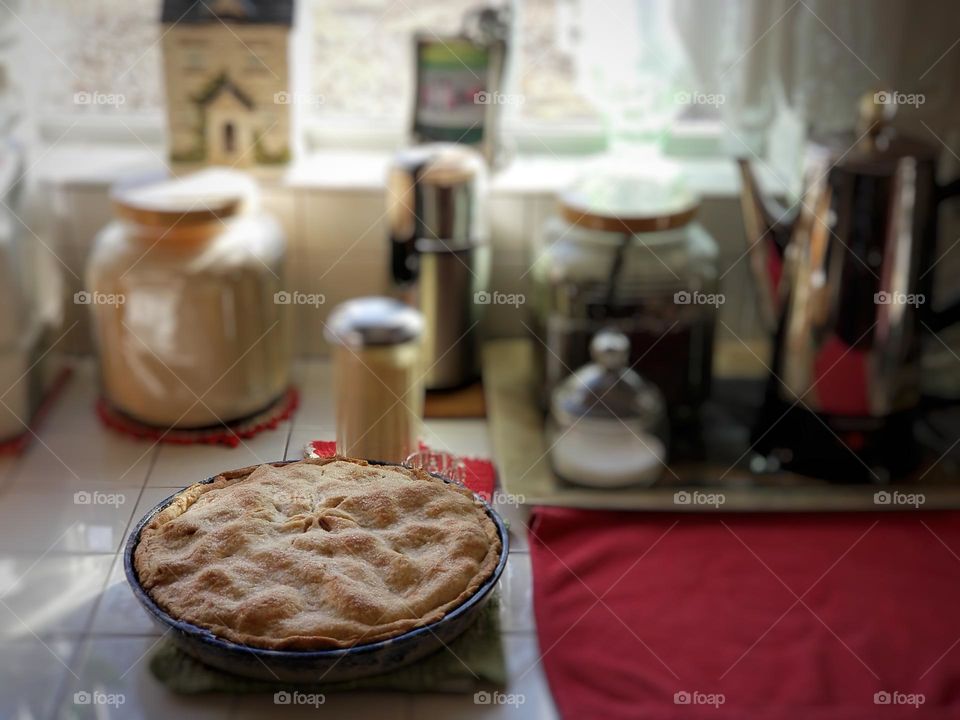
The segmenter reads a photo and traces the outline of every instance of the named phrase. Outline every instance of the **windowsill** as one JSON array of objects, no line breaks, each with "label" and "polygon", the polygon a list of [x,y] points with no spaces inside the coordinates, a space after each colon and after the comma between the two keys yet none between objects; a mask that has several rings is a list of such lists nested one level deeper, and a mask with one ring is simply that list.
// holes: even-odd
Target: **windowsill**
[{"label": "windowsill", "polygon": [[[55,146],[27,163],[35,163],[30,170],[40,182],[50,186],[81,186],[101,187],[132,176],[162,172],[165,168],[162,149],[136,146],[88,143]],[[264,174],[262,180],[267,187],[286,187],[296,190],[322,190],[348,192],[383,192],[391,153],[380,151],[322,150],[296,161],[277,174]],[[496,195],[551,195],[568,186],[582,169],[584,162],[599,156],[572,156],[527,155],[515,157],[509,165],[496,173],[491,180],[491,194]],[[691,188],[705,199],[736,197],[740,191],[740,180],[732,158],[683,158],[673,158],[686,172]],[[771,192],[782,194],[786,188],[762,165],[759,169],[762,184]]]}]

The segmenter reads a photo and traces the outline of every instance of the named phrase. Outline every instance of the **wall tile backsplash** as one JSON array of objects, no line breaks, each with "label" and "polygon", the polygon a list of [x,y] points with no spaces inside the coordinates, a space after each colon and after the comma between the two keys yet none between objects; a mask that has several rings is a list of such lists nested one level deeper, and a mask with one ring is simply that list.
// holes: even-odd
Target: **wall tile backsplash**
[{"label": "wall tile backsplash", "polygon": [[[338,303],[358,295],[381,294],[389,292],[384,191],[379,187],[336,188],[325,184],[313,187],[300,183],[295,186],[267,185],[263,193],[264,206],[280,219],[288,238],[287,290],[324,295],[325,302],[318,311],[309,305],[294,308],[298,355],[308,358],[326,354],[323,330],[327,315]],[[50,207],[44,210],[52,215],[50,247],[60,258],[66,293],[66,326],[78,322],[62,344],[71,353],[89,353],[92,349],[86,307],[70,302],[74,293],[83,289],[84,264],[96,233],[111,219],[108,182],[49,183]],[[555,202],[552,192],[531,192],[526,188],[493,192],[490,199],[491,291],[528,295],[530,276],[526,271],[542,250],[539,237],[543,221],[553,210]],[[738,259],[745,249],[738,200],[734,195],[704,199],[699,219],[716,238],[721,249],[720,269],[732,268],[721,283],[728,298],[720,317],[739,337],[757,337],[755,303],[750,288],[746,259]],[[485,321],[487,337],[519,336],[525,333],[525,314],[505,305],[490,305]]]}]

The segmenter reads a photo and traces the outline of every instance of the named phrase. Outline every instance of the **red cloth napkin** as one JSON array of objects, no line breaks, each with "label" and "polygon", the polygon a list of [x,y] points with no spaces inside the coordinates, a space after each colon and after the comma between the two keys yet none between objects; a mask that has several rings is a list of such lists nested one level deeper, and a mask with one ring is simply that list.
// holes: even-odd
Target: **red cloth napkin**
[{"label": "red cloth napkin", "polygon": [[960,513],[819,514],[815,515],[660,515],[537,508],[530,529],[535,611],[542,662],[558,707],[565,718],[716,718],[806,720],[813,718],[960,718]]},{"label": "red cloth napkin", "polygon": [[[469,489],[489,502],[493,497],[496,479],[496,473],[493,464],[488,460],[475,457],[460,456],[456,458],[463,463],[465,468],[465,476],[462,483]],[[310,457],[329,457],[336,454],[336,443],[332,441],[315,440],[308,443],[305,449],[305,456]],[[431,450],[421,443],[421,450]]]}]

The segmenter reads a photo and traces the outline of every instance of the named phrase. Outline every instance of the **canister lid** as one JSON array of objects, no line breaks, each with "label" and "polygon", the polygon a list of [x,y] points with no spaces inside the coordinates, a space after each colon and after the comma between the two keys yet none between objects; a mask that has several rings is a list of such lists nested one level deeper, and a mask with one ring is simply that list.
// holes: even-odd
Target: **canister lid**
[{"label": "canister lid", "polygon": [[482,155],[468,146],[451,143],[428,143],[399,151],[394,159],[392,170],[396,172],[403,172],[415,177],[417,184],[443,186],[448,187],[472,182],[486,173],[486,166]]},{"label": "canister lid", "polygon": [[432,143],[404,150],[395,156],[388,175],[387,211],[391,237],[400,242],[426,240],[435,242],[421,250],[432,252],[458,251],[482,241],[485,234],[484,188],[486,183],[486,168],[483,158],[477,151],[465,146],[448,143]]},{"label": "canister lid", "polygon": [[564,427],[572,425],[580,418],[586,417],[613,421],[640,417],[651,421],[651,425],[659,421],[665,410],[664,400],[658,388],[645,380],[628,365],[630,343],[627,337],[618,331],[606,329],[600,331],[593,339],[590,346],[592,361],[563,380],[553,391],[551,399],[551,410],[554,420]]},{"label": "canister lid", "polygon": [[424,320],[422,314],[414,308],[392,298],[373,296],[353,299],[338,305],[330,315],[325,331],[325,337],[329,342],[354,347],[379,346],[399,344],[419,338],[423,332]]},{"label": "canister lid", "polygon": [[699,207],[699,199],[689,188],[678,166],[660,158],[652,157],[633,164],[619,160],[598,162],[580,177],[571,188],[561,195],[560,213],[567,222],[589,229],[621,233],[640,233],[662,231],[682,226],[692,221]]},{"label": "canister lid", "polygon": [[233,216],[253,204],[257,196],[257,182],[243,173],[226,169],[212,168],[181,178],[159,177],[142,178],[115,186],[110,194],[115,215],[142,225],[165,227],[198,225]]}]

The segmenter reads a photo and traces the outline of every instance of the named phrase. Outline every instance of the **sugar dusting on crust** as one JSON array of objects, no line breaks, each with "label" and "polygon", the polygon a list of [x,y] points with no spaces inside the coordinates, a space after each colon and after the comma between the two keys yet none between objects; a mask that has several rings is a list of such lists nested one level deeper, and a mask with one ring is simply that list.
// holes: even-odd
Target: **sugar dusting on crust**
[{"label": "sugar dusting on crust", "polygon": [[316,649],[345,647],[386,639],[438,620],[468,599],[490,577],[499,561],[501,546],[496,526],[467,489],[440,481],[421,470],[371,465],[361,460],[335,457],[300,461],[280,467],[262,465],[224,473],[210,483],[190,486],[143,528],[133,558],[142,587],[170,616],[207,628],[230,641],[271,649]]}]

